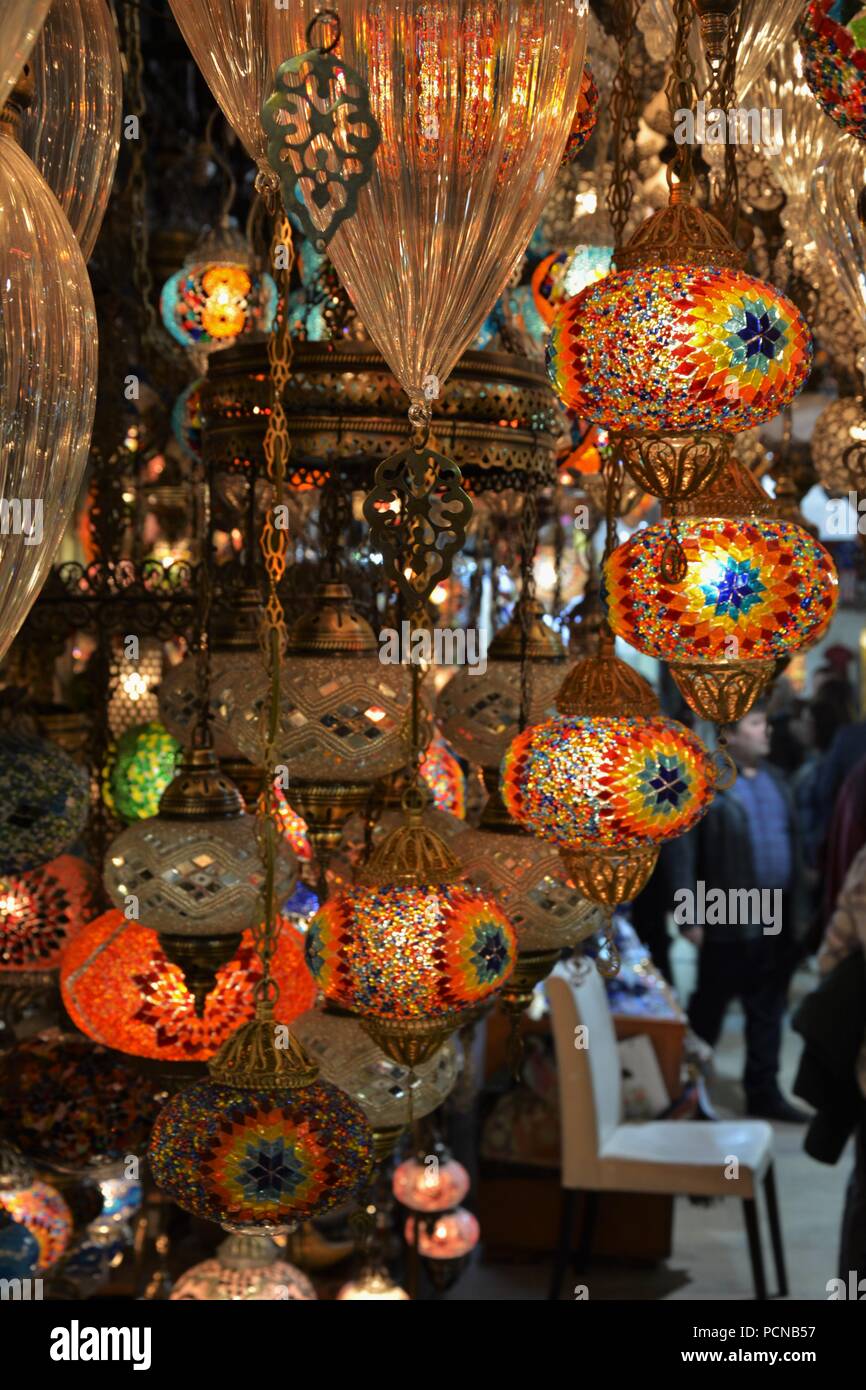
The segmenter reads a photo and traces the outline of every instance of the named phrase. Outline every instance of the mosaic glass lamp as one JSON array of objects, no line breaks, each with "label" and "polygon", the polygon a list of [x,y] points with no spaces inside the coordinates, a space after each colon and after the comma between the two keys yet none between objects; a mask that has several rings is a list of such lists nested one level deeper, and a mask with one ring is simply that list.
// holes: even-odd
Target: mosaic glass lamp
[{"label": "mosaic glass lamp", "polygon": [[[185,752],[178,772],[162,796],[157,815],[125,830],[111,845],[105,859],[104,880],[106,890],[115,907],[126,912],[133,899],[138,919],[160,934],[168,957],[181,967],[199,1006],[213,985],[215,967],[233,957],[241,933],[259,922],[264,872],[255,816],[246,815],[240,793],[220,769],[212,748],[198,747]],[[276,850],[277,902],[289,898],[297,878],[297,861],[287,841],[281,837]]]},{"label": "mosaic glass lamp", "polygon": [[480,1237],[480,1229],[477,1219],[467,1209],[459,1207],[452,1211],[438,1214],[428,1220],[419,1219],[414,1216],[408,1218],[404,1230],[404,1237],[409,1245],[413,1243],[416,1220],[418,1225],[418,1251],[424,1258],[438,1260],[455,1260],[464,1258],[475,1248]]},{"label": "mosaic glass lamp", "polygon": [[398,1165],[393,1174],[392,1189],[395,1198],[404,1206],[413,1211],[427,1213],[439,1213],[458,1207],[468,1193],[470,1185],[469,1175],[464,1166],[449,1156],[444,1154],[410,1158]]},{"label": "mosaic glass lamp", "polygon": [[582,72],[579,97],[574,119],[566,144],[562,159],[563,165],[573,162],[585,147],[589,140],[597,122],[599,109],[599,92],[589,65],[586,61]]},{"label": "mosaic glass lamp", "polygon": [[337,1301],[409,1301],[409,1294],[394,1282],[385,1270],[370,1268],[361,1272],[358,1278],[343,1285],[337,1295]]},{"label": "mosaic glass lamp", "polygon": [[307,1012],[293,1022],[293,1031],[326,1080],[344,1091],[361,1106],[373,1131],[377,1155],[380,1159],[390,1152],[405,1127],[409,1113],[415,1119],[423,1118],[441,1105],[455,1085],[459,1072],[460,1062],[458,1046],[450,1039],[429,1059],[411,1071],[385,1055],[354,1016],[327,1005]]},{"label": "mosaic glass lamp", "polygon": [[269,273],[259,274],[252,269],[249,247],[244,237],[227,225],[206,234],[197,244],[183,268],[165,283],[160,298],[160,310],[164,325],[173,338],[189,351],[202,371],[211,352],[233,345],[240,338],[255,333],[267,334],[271,329],[276,308],[277,295],[275,283]]},{"label": "mosaic glass lamp", "polygon": [[0,875],[16,875],[39,867],[65,853],[83,830],[89,807],[89,786],[87,772],[55,743],[10,731],[5,731],[0,734]]},{"label": "mosaic glass lamp", "polygon": [[[158,933],[111,910],[87,925],[66,952],[61,971],[61,987],[64,1004],[74,1024],[89,1037],[122,1053],[174,1063],[207,1061],[239,1026],[254,1016],[254,989],[262,974],[251,932],[246,930],[232,958],[219,968],[200,1014],[180,968],[168,959]],[[287,1024],[314,1003],[316,988],[303,959],[303,941],[294,929],[284,923],[271,966],[280,992],[275,1012],[277,1023]]]},{"label": "mosaic glass lamp", "polygon": [[232,1234],[220,1245],[215,1258],[202,1262],[180,1276],[170,1295],[171,1301],[314,1301],[317,1297],[313,1285],[303,1272],[279,1257],[278,1249],[268,1236]]},{"label": "mosaic glass lamp", "polygon": [[670,520],[637,531],[615,551],[605,567],[609,620],[614,632],[639,650],[669,663],[673,676],[693,711],[719,725],[732,722],[746,714],[774,674],[777,660],[818,639],[831,621],[837,599],[838,581],[835,566],[827,550],[801,526],[773,517],[773,502],[742,465],[733,460],[709,487],[685,504],[677,532],[687,560],[684,578],[670,583],[660,573],[660,558],[671,538]]},{"label": "mosaic glass lamp", "polygon": [[548,349],[549,374],[559,397],[580,418],[617,434],[623,460],[636,482],[651,494],[674,502],[698,492],[719,470],[729,456],[732,435],[768,421],[788,404],[806,381],[812,357],[812,338],[797,308],[772,286],[744,273],[741,255],[718,220],[691,204],[688,189],[675,184],[670,205],[643,222],[617,257],[617,268],[560,308],[553,321]]},{"label": "mosaic glass lamp", "polygon": [[317,1071],[290,1032],[280,1037],[269,1005],[259,1004],[256,1019],[232,1035],[209,1064],[210,1078],[183,1089],[166,1103],[154,1128],[148,1155],[155,1183],[187,1212],[219,1223],[233,1234],[276,1234],[348,1201],[367,1181],[373,1159],[372,1136],[361,1109],[338,1089],[318,1079]]},{"label": "mosaic glass lamp", "polygon": [[804,77],[820,105],[842,130],[860,140],[866,140],[866,17],[863,6],[853,0],[809,0],[798,32]]},{"label": "mosaic glass lamp", "polygon": [[[377,640],[370,625],[353,610],[348,586],[333,581],[320,587],[314,609],[290,628],[281,681],[280,731],[276,744],[277,759],[292,770],[286,793],[292,805],[304,817],[313,845],[336,848],[345,819],[364,804],[371,784],[404,766],[407,755],[404,726],[411,688],[407,666],[381,664]],[[269,684],[264,672],[246,676],[235,716],[228,723],[229,735],[243,755],[257,762],[261,751],[260,721],[269,699]]]},{"label": "mosaic glass lamp", "polygon": [[69,855],[61,855],[47,865],[0,880],[0,974],[18,978],[57,971],[65,947],[96,911],[99,878],[85,860]]},{"label": "mosaic glass lamp", "polygon": [[831,402],[821,413],[816,421],[811,440],[811,453],[815,471],[822,486],[831,497],[845,497],[851,491],[857,491],[862,485],[866,463],[866,403],[862,396],[845,396]]},{"label": "mosaic glass lamp", "polygon": [[7,1103],[6,1127],[9,1139],[36,1162],[44,1162],[60,1172],[87,1173],[96,1177],[115,1176],[118,1165],[128,1156],[142,1153],[159,1107],[151,1086],[114,1052],[76,1035],[50,1030],[15,1045],[0,1058],[0,1077]]},{"label": "mosaic glass lamp", "polygon": [[37,1180],[35,1172],[28,1159],[11,1145],[0,1141],[0,1208],[30,1233],[37,1245],[35,1273],[42,1274],[53,1266],[67,1247],[72,1229],[72,1217],[67,1204],[59,1192],[49,1185]]},{"label": "mosaic glass lamp", "polygon": [[430,1058],[451,1034],[497,994],[512,972],[515,955],[514,931],[499,906],[463,881],[463,869],[444,841],[423,825],[423,807],[410,808],[405,823],[383,840],[360,873],[358,884],[327,900],[311,922],[306,939],[307,963],[328,1000],[358,1016],[387,1056],[412,1068]]},{"label": "mosaic glass lamp", "polygon": [[690,830],[708,809],[716,785],[716,765],[699,740],[683,725],[660,715],[657,699],[647,682],[613,654],[612,641],[605,641],[597,656],[580,659],[572,668],[558,696],[558,716],[522,731],[512,742],[502,764],[502,796],[509,813],[527,831],[557,845],[571,880],[587,898],[610,907],[636,896],[651,874],[661,844]]},{"label": "mosaic glass lamp", "polygon": [[103,779],[103,797],[107,807],[128,823],[156,815],[161,795],[173,778],[181,745],[160,722],[150,721],[127,730],[118,740],[109,756]]},{"label": "mosaic glass lamp", "polygon": [[[437,698],[436,713],[444,735],[459,755],[484,768],[497,768],[511,740],[518,731],[521,699],[521,669],[522,635],[520,611],[492,640],[488,649],[486,672],[474,674],[468,666],[460,667],[442,689]],[[542,605],[533,603],[528,623],[526,650],[531,686],[529,722],[538,722],[553,711],[556,695],[564,675],[565,653],[558,635],[544,623]]]}]

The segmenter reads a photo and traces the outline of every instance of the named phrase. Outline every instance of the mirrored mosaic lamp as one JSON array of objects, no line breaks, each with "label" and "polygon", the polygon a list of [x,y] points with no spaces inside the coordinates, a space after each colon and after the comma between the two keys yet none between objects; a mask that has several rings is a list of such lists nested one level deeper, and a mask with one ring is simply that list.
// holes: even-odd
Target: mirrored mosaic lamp
[{"label": "mirrored mosaic lamp", "polygon": [[12,730],[5,730],[0,733],[0,875],[15,875],[38,868],[68,851],[84,827],[89,809],[89,783],[87,773],[57,744]]}]

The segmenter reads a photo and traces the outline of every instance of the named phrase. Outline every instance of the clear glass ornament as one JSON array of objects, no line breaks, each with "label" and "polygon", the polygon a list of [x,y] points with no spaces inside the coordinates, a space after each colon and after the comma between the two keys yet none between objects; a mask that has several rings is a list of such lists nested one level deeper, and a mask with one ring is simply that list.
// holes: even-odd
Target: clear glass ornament
[{"label": "clear glass ornament", "polygon": [[33,48],[52,0],[4,0],[0,17],[0,107],[18,78]]}]

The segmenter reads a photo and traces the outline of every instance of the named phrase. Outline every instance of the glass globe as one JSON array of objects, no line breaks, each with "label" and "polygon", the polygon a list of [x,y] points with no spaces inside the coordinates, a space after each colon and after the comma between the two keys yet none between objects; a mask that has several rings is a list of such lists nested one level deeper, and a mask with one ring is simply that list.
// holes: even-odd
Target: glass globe
[{"label": "glass globe", "polygon": [[817,101],[842,130],[861,140],[866,140],[866,34],[861,5],[840,4],[838,0],[811,0],[804,12],[798,36],[803,63],[803,74]]},{"label": "glass globe", "polygon": [[38,1252],[36,1271],[40,1274],[50,1269],[65,1251],[72,1231],[72,1217],[66,1202],[58,1191],[46,1183],[34,1179],[27,1186],[12,1188],[0,1187],[0,1207],[30,1232],[37,1242]]},{"label": "glass globe", "polygon": [[101,1180],[99,1186],[103,1199],[102,1220],[118,1222],[127,1222],[140,1210],[143,1200],[143,1188],[138,1180],[112,1177]]},{"label": "glass globe", "polygon": [[462,1259],[474,1249],[480,1239],[480,1228],[477,1219],[467,1209],[459,1207],[453,1211],[439,1214],[426,1221],[422,1217],[410,1216],[405,1223],[404,1238],[409,1246],[415,1243],[416,1223],[419,1254],[424,1258],[447,1260]]},{"label": "glass globe", "polygon": [[89,785],[87,772],[57,745],[44,740],[10,732],[0,733],[0,875],[19,874],[37,868],[64,853],[83,830],[89,809]]},{"label": "glass globe", "polygon": [[[247,930],[231,960],[219,967],[200,1016],[181,969],[166,957],[158,933],[111,910],[86,926],[66,953],[60,973],[63,1002],[73,1023],[89,1037],[123,1053],[172,1062],[206,1062],[238,1027],[254,1017],[254,988],[263,975],[251,933]],[[302,938],[286,923],[279,934],[271,972],[280,992],[274,1012],[278,1023],[287,1024],[313,1004],[317,988],[304,962]]]},{"label": "glass globe", "polygon": [[151,1086],[115,1053],[80,1036],[50,1030],[15,1045],[0,1058],[0,1079],[6,1100],[6,1128],[10,1140],[37,1162],[44,1162],[63,1172],[88,1172],[96,1176],[113,1176],[127,1156],[143,1153],[159,1106]]},{"label": "glass globe", "polygon": [[217,1257],[203,1262],[181,1275],[169,1296],[172,1301],[310,1301],[318,1299],[313,1286],[304,1273],[278,1256],[277,1248],[268,1236],[232,1235],[219,1246]]},{"label": "glass globe", "polygon": [[428,1213],[437,1213],[456,1208],[468,1193],[470,1185],[469,1175],[463,1165],[451,1158],[440,1159],[435,1155],[430,1155],[423,1160],[415,1157],[405,1160],[394,1171],[392,1182],[393,1195],[402,1205],[414,1211]]},{"label": "glass globe", "polygon": [[338,1301],[410,1301],[408,1293],[393,1282],[387,1272],[376,1269],[370,1269],[362,1273],[357,1280],[350,1281],[343,1285],[336,1297]]},{"label": "glass globe", "polygon": [[452,840],[452,848],[464,868],[467,880],[502,906],[515,932],[519,952],[540,952],[572,946],[598,926],[597,906],[583,897],[567,878],[557,851],[549,845],[531,836],[510,830],[502,831],[483,827],[478,829],[466,828]]},{"label": "glass globe", "polygon": [[167,281],[161,293],[160,308],[163,323],[172,337],[190,352],[202,367],[212,351],[230,346],[241,337],[270,331],[276,309],[277,293],[273,278],[267,273],[259,275],[252,268],[249,247],[244,237],[226,224],[201,239],[182,269]]},{"label": "glass globe", "polygon": [[864,462],[866,458],[866,401],[860,396],[840,398],[831,402],[821,413],[816,421],[811,440],[812,460],[820,483],[830,496],[847,496],[849,491],[857,491],[862,484]]},{"label": "glass globe", "polygon": [[[126,829],[112,844],[106,856],[104,878],[107,893],[115,906],[126,912],[131,896],[137,901],[136,916],[153,930],[186,937],[234,935],[259,923],[265,874],[256,817],[245,814],[242,799],[235,785],[221,773],[211,748],[193,748],[184,755],[179,771],[161,798],[159,814]],[[279,838],[275,859],[275,898],[280,903],[290,895],[297,879],[297,860],[285,838]]]},{"label": "glass globe", "polygon": [[[521,620],[519,612],[490,644],[486,672],[477,675],[467,666],[461,667],[443,687],[437,698],[436,714],[444,735],[459,755],[484,768],[497,767],[512,738],[518,733],[521,701]],[[529,722],[538,722],[553,711],[556,694],[564,678],[564,651],[556,633],[543,623],[541,605],[534,605],[529,618],[526,648],[530,685]]]},{"label": "glass globe", "polygon": [[378,1131],[405,1125],[410,1111],[408,1093],[411,1088],[411,1114],[418,1120],[439,1107],[456,1084],[460,1063],[457,1045],[449,1040],[430,1058],[412,1071],[385,1056],[356,1018],[320,1008],[309,1010],[294,1021],[292,1029],[311,1058],[317,1063],[324,1078],[347,1093],[362,1107],[372,1129]]},{"label": "glass globe", "polygon": [[0,974],[56,970],[67,945],[96,911],[98,880],[93,870],[84,860],[68,855],[62,855],[46,865],[22,874],[0,879]]},{"label": "glass globe", "polygon": [[160,722],[152,721],[129,729],[119,738],[109,757],[103,780],[103,796],[107,807],[128,823],[156,815],[162,794],[173,778],[181,745]]}]

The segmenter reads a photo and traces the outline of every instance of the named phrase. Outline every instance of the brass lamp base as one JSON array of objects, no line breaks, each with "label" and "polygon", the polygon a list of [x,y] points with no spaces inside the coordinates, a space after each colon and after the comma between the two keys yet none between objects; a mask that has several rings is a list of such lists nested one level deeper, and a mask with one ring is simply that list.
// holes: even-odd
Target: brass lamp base
[{"label": "brass lamp base", "polygon": [[670,663],[671,674],[690,709],[700,717],[720,726],[736,722],[750,711],[774,676],[777,662],[770,660],[759,660],[709,664],[687,663]]},{"label": "brass lamp base", "polygon": [[292,806],[304,819],[310,841],[318,855],[333,853],[341,844],[343,829],[350,816],[363,810],[370,795],[370,785],[365,783],[327,783],[291,781],[286,793],[287,798]]},{"label": "brass lamp base", "polygon": [[528,1008],[532,1000],[535,986],[549,974],[556,964],[562,952],[557,948],[533,952],[519,952],[513,972],[501,991],[499,997],[503,1011],[510,1016],[521,1015]]},{"label": "brass lamp base", "polygon": [[477,1016],[477,1010],[468,1009],[440,1015],[434,1018],[425,1018],[398,1020],[378,1019],[360,1016],[360,1021],[366,1032],[390,1059],[411,1070],[431,1059],[455,1032]]},{"label": "brass lamp base", "polygon": [[688,432],[661,431],[649,433],[633,433],[617,436],[614,442],[631,477],[648,493],[671,502],[684,500],[697,494],[717,476],[730,457],[731,435],[721,432]]},{"label": "brass lamp base", "polygon": [[159,940],[167,958],[181,969],[188,988],[193,997],[195,1012],[199,1018],[203,1015],[207,997],[215,986],[217,971],[234,957],[240,945],[241,932],[218,936],[182,935],[160,933]]},{"label": "brass lamp base", "polygon": [[405,1131],[405,1126],[395,1125],[372,1130],[373,1142],[373,1151],[375,1163],[379,1164],[389,1157],[394,1153],[401,1138]]},{"label": "brass lamp base", "polygon": [[654,869],[659,853],[658,845],[637,848],[624,853],[599,849],[587,851],[568,850],[560,847],[560,855],[572,881],[582,894],[593,901],[612,909],[621,903],[633,900],[646,885]]}]

